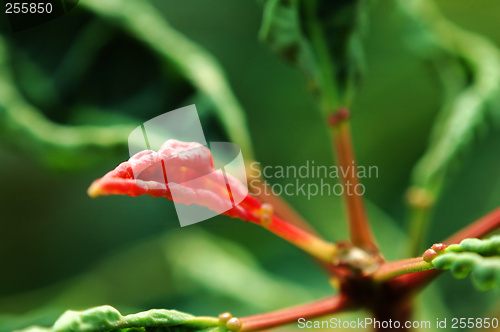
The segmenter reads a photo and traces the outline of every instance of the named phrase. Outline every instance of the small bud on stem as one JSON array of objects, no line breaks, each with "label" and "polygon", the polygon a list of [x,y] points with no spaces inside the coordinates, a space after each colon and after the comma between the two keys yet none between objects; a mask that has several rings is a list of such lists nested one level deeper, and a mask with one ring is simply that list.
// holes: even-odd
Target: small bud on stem
[{"label": "small bud on stem", "polygon": [[234,332],[236,332],[240,330],[242,326],[240,319],[234,317],[230,319],[229,320],[226,324],[226,328],[231,331]]},{"label": "small bud on stem", "polygon": [[229,312],[224,312],[226,313],[222,313],[218,316],[219,322],[220,325],[225,326],[228,321],[232,318],[232,314]]},{"label": "small bud on stem", "polygon": [[423,256],[423,260],[428,263],[432,262],[432,260],[433,260],[438,256],[437,252],[433,249],[428,249],[424,252]]}]

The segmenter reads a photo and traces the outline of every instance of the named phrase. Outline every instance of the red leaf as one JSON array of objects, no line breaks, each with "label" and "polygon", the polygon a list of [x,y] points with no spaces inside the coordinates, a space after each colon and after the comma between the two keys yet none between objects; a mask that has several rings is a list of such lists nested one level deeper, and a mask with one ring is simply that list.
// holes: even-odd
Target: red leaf
[{"label": "red leaf", "polygon": [[210,150],[199,143],[188,143],[175,140],[168,140],[162,146],[159,151],[145,150],[138,153],[119,165],[100,179],[94,181],[87,191],[92,198],[103,195],[127,195],[131,196],[148,195],[155,197],[165,197],[178,203],[182,203],[187,205],[196,204],[206,207],[216,212],[225,210],[229,198],[234,206],[223,214],[260,224],[260,201],[249,195],[247,187],[229,174],[223,172],[219,169],[215,170]]}]

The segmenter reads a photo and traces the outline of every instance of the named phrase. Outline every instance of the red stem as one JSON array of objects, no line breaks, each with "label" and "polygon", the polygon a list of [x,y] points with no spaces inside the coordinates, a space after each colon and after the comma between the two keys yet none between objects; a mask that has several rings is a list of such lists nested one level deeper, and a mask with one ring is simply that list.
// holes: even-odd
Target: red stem
[{"label": "red stem", "polygon": [[[345,109],[341,109],[329,119],[330,124],[333,129],[334,146],[336,151],[337,159],[341,170],[342,182],[344,186],[346,192],[349,184],[351,188],[357,188],[359,181],[357,174],[357,167],[352,142],[349,119],[350,115],[349,111]],[[349,220],[350,236],[353,244],[370,252],[374,253],[378,253],[378,248],[369,224],[362,195],[354,194],[349,195],[345,192],[344,197],[347,207]],[[354,172],[346,171],[354,168]]]},{"label": "red stem", "polygon": [[[447,245],[459,243],[466,238],[479,238],[487,235],[500,227],[500,208],[498,208],[493,211],[443,241]],[[422,272],[409,274],[398,277],[396,282],[400,282],[407,287],[415,290],[424,287],[440,274],[443,271],[437,270],[430,270]]]},{"label": "red stem", "polygon": [[241,332],[256,331],[270,328],[295,322],[300,318],[310,319],[316,317],[352,309],[354,304],[345,296],[341,295],[336,295],[313,302],[302,305],[296,306],[267,313],[244,317],[240,319],[242,325]]}]

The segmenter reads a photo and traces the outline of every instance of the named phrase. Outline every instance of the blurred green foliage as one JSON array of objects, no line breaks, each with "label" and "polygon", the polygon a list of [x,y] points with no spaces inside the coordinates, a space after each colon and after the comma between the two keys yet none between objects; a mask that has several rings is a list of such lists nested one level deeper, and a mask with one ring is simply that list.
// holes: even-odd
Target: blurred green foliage
[{"label": "blurred green foliage", "polygon": [[[106,1],[112,10],[96,1],[83,1],[66,15],[38,27],[12,34],[4,17],[0,15],[0,249],[0,330],[8,331],[33,324],[50,325],[66,309],[79,310],[108,303],[124,314],[155,308],[176,309],[198,315],[216,315],[226,310],[241,316],[301,303],[333,292],[321,270],[301,252],[257,227],[222,216],[180,230],[171,201],[146,197],[107,197],[92,201],[85,193],[90,182],[129,157],[125,140],[130,130],[150,117],[196,102],[208,140],[219,140],[238,137],[237,127],[219,116],[233,107],[244,109],[256,159],[266,165],[303,165],[311,159],[318,165],[333,165],[327,127],[299,72],[279,60],[258,38],[262,17],[261,7],[253,1],[144,0],[145,16],[124,7],[121,13],[118,1]],[[411,181],[412,168],[425,152],[433,124],[448,95],[431,59],[414,52],[415,36],[408,31],[409,23],[394,1],[370,2],[364,45],[367,72],[353,102],[353,136],[359,164],[379,167],[379,178],[366,179],[368,211],[384,253],[391,260],[407,254],[397,249],[408,239],[404,232],[407,208],[403,197]],[[432,230],[426,237],[427,246],[438,241],[498,206],[500,199],[500,128],[491,119],[481,122],[486,131],[474,131],[472,143],[456,157],[430,223]],[[469,284],[444,274],[420,299],[427,304],[417,311],[420,317],[485,317],[499,293],[479,293]],[[151,27],[183,34],[196,50],[177,50],[179,58],[201,51],[228,81],[235,97],[226,103],[227,90],[215,95],[194,78],[147,34],[149,14],[153,18]],[[499,1],[437,0],[448,19],[500,46],[500,35],[495,15],[500,9]],[[346,239],[346,227],[341,198],[330,196],[304,197],[294,196],[285,198],[328,239]],[[450,56],[442,56],[440,66],[456,62]],[[273,179],[269,181],[285,184],[290,179]],[[453,77],[448,82],[464,81],[462,76]]]}]

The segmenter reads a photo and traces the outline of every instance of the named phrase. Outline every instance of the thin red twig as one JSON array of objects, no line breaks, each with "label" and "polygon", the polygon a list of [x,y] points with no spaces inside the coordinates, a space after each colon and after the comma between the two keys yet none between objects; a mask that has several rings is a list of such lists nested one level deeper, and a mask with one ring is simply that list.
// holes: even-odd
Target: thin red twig
[{"label": "thin red twig", "polygon": [[262,224],[264,228],[290,242],[312,255],[314,257],[321,260],[329,265],[333,261],[337,253],[337,246],[332,243],[327,242],[293,225],[288,223],[273,215],[272,214],[270,223],[266,225]]},{"label": "thin red twig", "polygon": [[382,264],[378,270],[371,276],[373,280],[381,282],[406,274],[425,271],[433,268],[432,264],[425,262],[421,257],[417,257]]},{"label": "thin red twig", "polygon": [[[369,223],[364,204],[363,197],[355,193],[350,195],[346,193],[348,187],[357,188],[359,181],[357,174],[357,167],[352,142],[349,120],[350,114],[347,109],[341,109],[329,119],[330,125],[333,129],[333,142],[336,152],[337,160],[341,170],[342,181],[345,188],[344,196],[347,207],[351,240],[354,245],[373,253],[378,253],[378,248]],[[353,169],[355,171],[347,171]]]},{"label": "thin red twig", "polygon": [[240,318],[242,325],[241,332],[256,331],[270,328],[295,322],[300,318],[310,319],[316,317],[352,309],[354,307],[351,301],[346,296],[340,295],[336,295],[313,302],[276,311],[257,315]]}]

